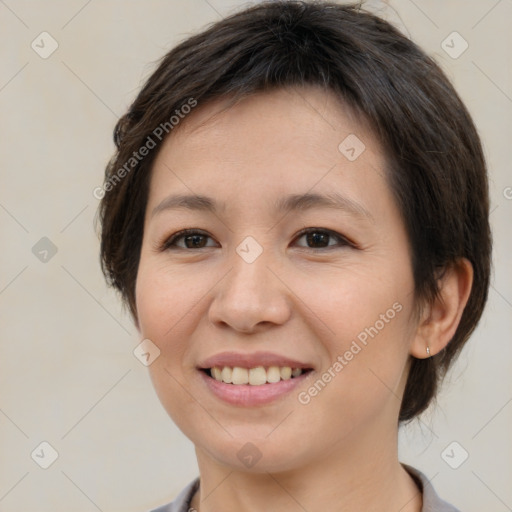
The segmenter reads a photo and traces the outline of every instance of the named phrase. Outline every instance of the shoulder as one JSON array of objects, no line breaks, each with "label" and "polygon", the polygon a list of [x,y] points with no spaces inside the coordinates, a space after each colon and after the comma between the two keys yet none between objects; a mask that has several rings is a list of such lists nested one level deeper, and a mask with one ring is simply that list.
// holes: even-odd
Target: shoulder
[{"label": "shoulder", "polygon": [[437,494],[428,478],[419,470],[408,465],[402,463],[402,465],[420,485],[423,491],[423,503],[422,512],[460,512],[460,511],[448,503],[442,500]]},{"label": "shoulder", "polygon": [[[422,512],[460,512],[460,511],[440,498],[437,494],[427,477],[420,471],[406,464],[402,464],[404,467],[415,479],[421,485],[423,493],[423,505]],[[198,477],[187,485],[172,502],[152,510],[151,512],[195,512],[190,509],[190,503],[193,496],[199,487],[199,477]]]},{"label": "shoulder", "polygon": [[159,507],[150,511],[151,512],[195,512],[190,509],[190,503],[193,496],[199,487],[199,477],[198,477],[188,484],[178,495],[173,501],[165,505]]}]

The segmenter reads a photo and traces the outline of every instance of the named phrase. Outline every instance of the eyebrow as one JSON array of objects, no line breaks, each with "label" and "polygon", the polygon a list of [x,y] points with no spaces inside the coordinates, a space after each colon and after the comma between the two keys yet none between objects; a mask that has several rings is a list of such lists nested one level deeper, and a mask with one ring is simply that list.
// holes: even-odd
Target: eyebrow
[{"label": "eyebrow", "polygon": [[[304,211],[316,208],[330,208],[344,211],[356,217],[373,221],[374,217],[363,205],[349,198],[338,193],[321,194],[313,193],[306,193],[304,194],[294,194],[283,197],[277,200],[274,204],[275,209],[279,212],[288,213],[294,211]],[[152,211],[151,217],[166,210],[179,209],[186,209],[198,211],[217,212],[219,208],[225,209],[225,203],[218,203],[215,199],[202,195],[191,194],[187,195],[179,194],[181,195],[171,195],[162,200]]]}]

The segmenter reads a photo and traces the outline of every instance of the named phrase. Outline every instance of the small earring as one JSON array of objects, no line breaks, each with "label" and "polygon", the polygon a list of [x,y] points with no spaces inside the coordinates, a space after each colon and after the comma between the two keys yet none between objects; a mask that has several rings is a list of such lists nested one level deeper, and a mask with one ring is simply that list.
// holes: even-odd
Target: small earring
[{"label": "small earring", "polygon": [[427,356],[430,357],[430,349],[428,345],[427,344],[426,353],[427,351]]}]

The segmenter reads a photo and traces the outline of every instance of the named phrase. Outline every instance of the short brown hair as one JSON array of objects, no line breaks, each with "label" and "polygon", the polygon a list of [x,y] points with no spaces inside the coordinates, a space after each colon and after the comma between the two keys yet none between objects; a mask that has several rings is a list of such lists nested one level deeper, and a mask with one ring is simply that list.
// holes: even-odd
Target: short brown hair
[{"label": "short brown hair", "polygon": [[436,394],[437,386],[479,321],[487,298],[490,275],[491,243],[487,173],[481,143],[469,113],[440,67],[415,44],[384,20],[362,10],[359,5],[344,5],[328,2],[278,1],[258,4],[221,20],[202,32],[185,40],[165,55],[127,112],[117,123],[114,134],[117,151],[105,170],[105,194],[98,209],[101,226],[101,265],[107,281],[119,291],[136,320],[135,289],[152,165],[165,136],[155,141],[156,148],[127,170],[126,164],[145,143],[157,127],[165,125],[171,134],[170,118],[192,99],[200,104],[222,97],[240,98],[259,92],[287,86],[318,85],[333,93],[360,116],[373,130],[385,152],[389,185],[400,209],[412,249],[412,263],[417,303],[427,303],[437,297],[439,272],[465,257],[472,263],[474,274],[473,287],[455,335],[443,350],[431,358],[412,360],[398,421],[410,420],[424,410]]}]

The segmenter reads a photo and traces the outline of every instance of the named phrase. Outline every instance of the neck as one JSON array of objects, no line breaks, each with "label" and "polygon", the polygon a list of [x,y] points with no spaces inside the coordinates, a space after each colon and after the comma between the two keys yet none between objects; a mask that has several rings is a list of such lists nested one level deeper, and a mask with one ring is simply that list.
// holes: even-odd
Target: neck
[{"label": "neck", "polygon": [[270,466],[259,472],[244,471],[223,465],[199,448],[196,449],[200,474],[200,487],[191,504],[193,509],[202,512],[222,511],[227,512],[250,512],[270,509],[302,512],[314,510],[357,512],[363,510],[370,512],[422,512],[422,495],[412,478],[397,460],[397,431],[390,433],[393,438],[386,439],[372,432],[364,433],[359,432],[356,439],[342,439],[329,448],[328,453],[322,453],[307,465],[287,471],[273,472]]}]

